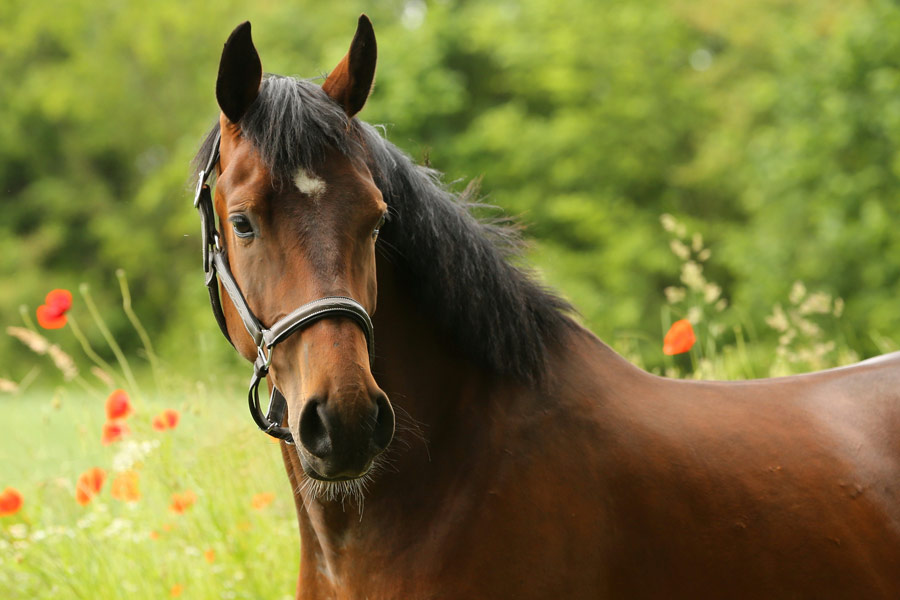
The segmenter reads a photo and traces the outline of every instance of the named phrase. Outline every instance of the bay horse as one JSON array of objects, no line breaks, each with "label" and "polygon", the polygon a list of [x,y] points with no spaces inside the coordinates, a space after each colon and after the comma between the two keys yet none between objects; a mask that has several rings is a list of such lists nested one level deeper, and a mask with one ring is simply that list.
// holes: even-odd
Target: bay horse
[{"label": "bay horse", "polygon": [[[298,599],[900,598],[900,356],[893,354],[845,368],[777,379],[740,382],[677,381],[654,376],[628,363],[571,317],[571,308],[512,263],[519,242],[514,229],[472,217],[469,194],[452,194],[432,169],[418,165],[357,116],[373,88],[377,44],[370,21],[362,15],[348,53],[319,87],[315,82],[264,74],[246,22],[237,27],[225,43],[215,88],[221,116],[198,153],[198,205],[204,218],[206,280],[220,326],[240,354],[255,364],[249,404],[260,427],[279,438],[302,537]],[[268,374],[270,410],[263,415],[255,389]]]}]

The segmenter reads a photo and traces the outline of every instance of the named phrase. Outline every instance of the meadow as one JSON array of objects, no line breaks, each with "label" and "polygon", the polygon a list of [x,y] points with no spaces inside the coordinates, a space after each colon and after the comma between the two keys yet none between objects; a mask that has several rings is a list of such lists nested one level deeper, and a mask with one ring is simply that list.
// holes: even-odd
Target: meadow
[{"label": "meadow", "polygon": [[[47,338],[64,338],[63,331],[44,330],[26,318],[25,326],[8,330],[29,343],[19,358],[32,363],[39,374],[1,395],[0,462],[0,598],[291,598],[299,556],[295,510],[281,462],[279,446],[250,426],[238,378],[219,371],[200,379],[187,379],[161,360],[140,370],[141,356],[123,356],[115,368],[92,351],[100,365],[88,356],[73,359]],[[43,381],[56,366],[67,381],[49,387]],[[83,304],[76,300],[68,327]],[[9,505],[19,494],[21,506]]]}]

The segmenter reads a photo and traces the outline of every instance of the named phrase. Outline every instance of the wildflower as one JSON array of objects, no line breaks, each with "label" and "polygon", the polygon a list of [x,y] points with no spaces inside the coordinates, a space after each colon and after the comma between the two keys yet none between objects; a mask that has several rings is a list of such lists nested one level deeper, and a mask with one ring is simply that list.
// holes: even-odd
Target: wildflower
[{"label": "wildflower", "polygon": [[692,237],[692,242],[691,249],[695,252],[700,252],[703,248],[703,240],[702,236],[699,232],[695,232]]},{"label": "wildflower", "polygon": [[703,310],[698,306],[691,306],[688,311],[686,318],[690,323],[698,323],[702,320],[703,316]]},{"label": "wildflower", "polygon": [[65,380],[69,381],[77,377],[78,371],[72,358],[63,351],[59,346],[52,344],[45,338],[39,334],[25,328],[19,327],[7,327],[6,331],[10,336],[14,337],[24,344],[32,351],[40,355],[49,355],[54,364],[63,374]]},{"label": "wildflower", "polygon": [[170,590],[170,596],[174,598],[181,596],[183,589],[183,584],[177,583],[172,586]]},{"label": "wildflower", "polygon": [[668,232],[674,232],[678,224],[676,219],[672,215],[667,213],[663,213],[660,217],[661,224],[664,229]]},{"label": "wildflower", "polygon": [[790,326],[787,316],[780,304],[776,304],[773,309],[773,314],[769,316],[765,317],[765,322],[772,328],[779,332],[786,332]]},{"label": "wildflower", "polygon": [[690,322],[685,319],[681,319],[672,324],[664,339],[663,353],[667,355],[673,355],[688,352],[697,340]]},{"label": "wildflower", "polygon": [[6,487],[0,495],[0,517],[10,516],[15,514],[23,507],[23,496],[19,491],[11,487]]},{"label": "wildflower", "polygon": [[151,530],[149,533],[149,536],[151,540],[158,540],[160,536],[159,532],[155,530]]},{"label": "wildflower", "polygon": [[817,314],[828,314],[832,312],[832,303],[831,296],[823,292],[814,292],[808,296],[799,307],[799,312],[802,315]]},{"label": "wildflower", "polygon": [[85,472],[80,475],[76,487],[76,501],[83,506],[87,505],[101,490],[107,473],[102,469],[98,467],[94,467]]},{"label": "wildflower", "polygon": [[704,301],[708,304],[712,304],[716,302],[719,298],[722,292],[721,288],[717,285],[713,283],[708,283],[703,287]]},{"label": "wildflower", "polygon": [[706,281],[702,274],[702,266],[693,261],[687,261],[682,266],[681,280],[690,290],[701,291],[706,284]]},{"label": "wildflower", "polygon": [[171,409],[167,409],[153,418],[152,423],[153,428],[158,431],[164,431],[168,429],[174,429],[177,425],[180,418],[180,414],[177,410]]},{"label": "wildflower", "polygon": [[131,414],[132,410],[131,404],[127,393],[123,390],[117,389],[110,394],[106,401],[106,413],[108,421],[113,421],[126,418]]},{"label": "wildflower", "polygon": [[690,258],[690,249],[683,243],[679,240],[673,238],[670,242],[670,248],[673,253],[681,260],[685,261]]},{"label": "wildflower", "polygon": [[93,375],[107,386],[111,387],[114,385],[114,381],[111,376],[102,369],[96,366],[92,366],[90,370]]},{"label": "wildflower", "polygon": [[191,491],[187,491],[181,494],[177,493],[173,493],[172,498],[172,502],[169,509],[177,514],[182,514],[196,502],[197,496]]},{"label": "wildflower", "polygon": [[673,286],[669,286],[664,289],[664,291],[668,304],[676,304],[684,300],[686,296],[686,292],[685,288]]},{"label": "wildflower", "polygon": [[139,477],[137,471],[126,471],[118,474],[112,482],[111,487],[111,494],[113,498],[125,502],[137,502],[141,497],[139,489]]},{"label": "wildflower", "polygon": [[257,510],[261,510],[269,505],[273,502],[275,498],[274,494],[270,492],[264,493],[259,493],[253,496],[251,503],[252,507]]},{"label": "wildflower", "polygon": [[56,344],[52,344],[47,349],[47,353],[56,367],[60,370],[63,375],[65,381],[70,381],[78,375],[78,370],[72,358],[67,354]]},{"label": "wildflower", "polygon": [[136,466],[141,464],[160,444],[159,440],[146,440],[142,442],[131,439],[129,440],[123,440],[118,446],[117,452],[112,459],[112,470],[116,472],[123,472],[131,470]]},{"label": "wildflower", "polygon": [[207,562],[211,564],[215,561],[216,555],[215,550],[211,548],[208,548],[204,553],[204,557]]},{"label": "wildflower", "polygon": [[64,326],[67,321],[66,312],[71,308],[72,300],[72,295],[68,290],[62,289],[55,289],[48,293],[45,299],[45,303],[37,308],[36,314],[39,325],[46,329],[58,329]]},{"label": "wildflower", "polygon": [[114,421],[107,421],[103,426],[102,430],[101,443],[104,445],[109,445],[119,441],[126,435],[130,433],[130,429],[124,421],[118,420]]}]

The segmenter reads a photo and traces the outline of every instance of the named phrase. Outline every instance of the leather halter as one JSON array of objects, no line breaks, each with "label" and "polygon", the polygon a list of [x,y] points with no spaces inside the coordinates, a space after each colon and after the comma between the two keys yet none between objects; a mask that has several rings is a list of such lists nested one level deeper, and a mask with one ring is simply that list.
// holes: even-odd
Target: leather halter
[{"label": "leather halter", "polygon": [[263,412],[259,398],[258,387],[269,371],[274,349],[283,340],[318,320],[328,317],[350,317],[365,331],[369,359],[373,356],[374,330],[371,319],[364,307],[352,298],[336,296],[324,297],[303,305],[267,328],[254,315],[231,272],[216,226],[211,190],[207,182],[219,160],[220,134],[218,134],[207,162],[199,174],[194,204],[200,215],[203,252],[203,267],[212,310],[220,329],[227,340],[234,346],[228,331],[219,293],[218,279],[238,312],[244,325],[257,347],[258,356],[253,365],[253,374],[249,383],[248,400],[251,415],[261,430],[273,437],[294,443],[289,429],[281,425],[287,410],[286,399],[274,386],[267,411]]}]

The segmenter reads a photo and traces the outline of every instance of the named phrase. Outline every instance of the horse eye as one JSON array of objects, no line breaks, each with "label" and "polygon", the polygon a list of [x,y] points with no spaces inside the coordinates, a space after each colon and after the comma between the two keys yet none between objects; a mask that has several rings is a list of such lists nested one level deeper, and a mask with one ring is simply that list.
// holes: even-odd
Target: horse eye
[{"label": "horse eye", "polygon": [[254,231],[251,222],[244,215],[235,215],[229,219],[233,226],[236,236],[243,238],[248,238],[254,236]]},{"label": "horse eye", "polygon": [[373,240],[377,240],[381,227],[383,226],[386,220],[386,215],[383,214],[380,219],[373,232],[372,235]]}]

